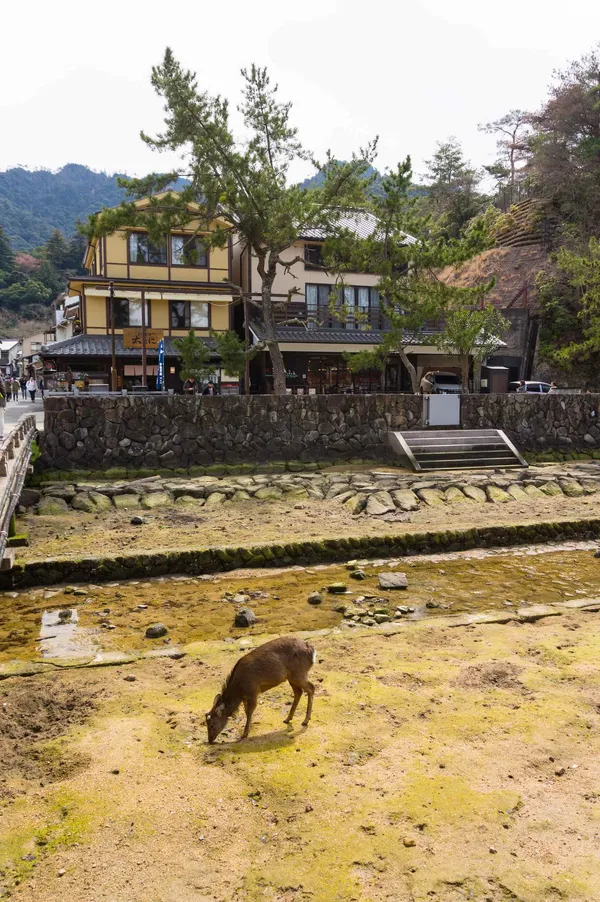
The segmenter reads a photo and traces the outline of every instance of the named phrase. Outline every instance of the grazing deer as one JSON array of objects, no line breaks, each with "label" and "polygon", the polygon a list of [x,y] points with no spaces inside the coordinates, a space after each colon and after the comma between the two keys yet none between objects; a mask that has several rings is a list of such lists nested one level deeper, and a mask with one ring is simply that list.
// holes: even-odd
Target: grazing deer
[{"label": "grazing deer", "polygon": [[224,728],[228,720],[243,702],[247,720],[241,739],[248,737],[251,720],[260,694],[288,680],[294,692],[294,699],[289,713],[284,722],[290,724],[304,690],[308,697],[306,717],[302,725],[306,726],[310,722],[315,687],[308,679],[308,672],[316,661],[316,651],[307,641],[291,637],[282,637],[268,642],[249,652],[238,661],[225,681],[221,692],[215,697],[211,711],[206,714],[206,720],[209,743],[213,743]]}]

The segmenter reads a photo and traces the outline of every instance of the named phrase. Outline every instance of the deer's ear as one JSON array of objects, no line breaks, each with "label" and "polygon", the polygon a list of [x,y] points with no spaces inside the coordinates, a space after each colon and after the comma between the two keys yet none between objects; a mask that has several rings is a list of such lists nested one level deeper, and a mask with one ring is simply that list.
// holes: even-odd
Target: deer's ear
[{"label": "deer's ear", "polygon": [[214,710],[221,701],[222,700],[222,696],[220,693],[215,696],[213,703],[212,710]]}]

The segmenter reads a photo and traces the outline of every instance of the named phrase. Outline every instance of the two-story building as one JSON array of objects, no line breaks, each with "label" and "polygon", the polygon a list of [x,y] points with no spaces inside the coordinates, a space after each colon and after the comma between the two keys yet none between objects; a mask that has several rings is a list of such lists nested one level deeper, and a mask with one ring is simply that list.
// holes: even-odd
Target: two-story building
[{"label": "two-story building", "polygon": [[[336,287],[334,277],[322,267],[322,249],[327,235],[322,230],[314,228],[306,231],[281,257],[288,262],[300,257],[289,269],[280,268],[273,286],[273,296],[277,303],[277,338],[282,351],[286,368],[288,389],[294,392],[325,393],[383,391],[388,392],[411,391],[410,376],[398,356],[389,360],[383,373],[375,370],[352,374],[348,368],[346,355],[363,350],[373,350],[380,344],[388,326],[377,287],[378,276],[365,273],[345,273],[343,288]],[[254,344],[264,338],[264,331],[251,299],[260,300],[260,282],[256,257],[245,247],[236,261],[235,274],[247,299],[249,341]],[[408,348],[409,357],[416,367],[419,377],[429,369],[445,370],[460,373],[457,359],[443,354],[433,345],[424,344]],[[258,353],[251,365],[250,378],[253,392],[268,392],[272,390],[272,371],[268,353]],[[376,219],[364,210],[340,219],[340,225],[355,232],[361,237],[369,237],[376,228]],[[331,299],[337,295],[339,312],[332,310]],[[235,317],[238,328],[244,317]],[[407,243],[415,240],[406,235]]]},{"label": "two-story building", "polygon": [[[85,264],[88,274],[70,280],[66,297],[57,309],[57,341],[44,347],[42,353],[46,372],[56,373],[53,384],[59,386],[88,382],[91,389],[110,386],[113,334],[114,338],[118,388],[140,385],[144,378],[149,389],[155,388],[158,365],[157,336],[164,337],[166,387],[177,390],[181,387],[180,364],[173,340],[194,331],[212,349],[210,330],[223,331],[231,328],[234,291],[232,280],[232,242],[222,248],[209,248],[203,240],[199,221],[191,221],[185,229],[174,230],[156,244],[142,228],[122,228],[104,237],[92,239],[86,251]],[[142,366],[142,347],[129,347],[132,329],[151,333],[153,341],[148,343],[145,375]],[[141,199],[136,205],[141,209],[150,202]],[[220,361],[215,353],[215,372]],[[208,226],[212,230],[218,226],[215,221]]]}]

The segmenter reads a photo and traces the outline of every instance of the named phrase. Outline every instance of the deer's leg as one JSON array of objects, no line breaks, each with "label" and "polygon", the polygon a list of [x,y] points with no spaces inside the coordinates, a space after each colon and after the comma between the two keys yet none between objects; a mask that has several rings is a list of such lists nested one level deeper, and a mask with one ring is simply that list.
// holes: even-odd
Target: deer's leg
[{"label": "deer's leg", "polygon": [[288,714],[287,718],[284,719],[284,723],[291,723],[292,719],[294,715],[300,700],[302,696],[302,688],[294,684],[290,683],[294,693],[294,697],[292,705]]},{"label": "deer's leg", "polygon": [[314,684],[307,680],[303,686],[303,690],[307,693],[308,699],[307,710],[305,719],[302,723],[303,726],[307,726],[311,718],[312,711],[313,699],[315,688]]},{"label": "deer's leg", "polygon": [[246,722],[244,730],[241,738],[243,739],[247,738],[249,731],[251,723],[252,716],[256,707],[257,703],[257,698],[252,698],[250,699],[245,699],[243,702],[246,715]]}]

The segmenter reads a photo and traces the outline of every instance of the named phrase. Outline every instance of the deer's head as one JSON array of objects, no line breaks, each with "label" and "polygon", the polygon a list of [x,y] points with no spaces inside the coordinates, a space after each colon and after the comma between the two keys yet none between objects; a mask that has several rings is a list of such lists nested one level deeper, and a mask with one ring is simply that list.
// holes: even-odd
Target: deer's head
[{"label": "deer's head", "polygon": [[225,710],[225,705],[222,699],[222,695],[218,694],[215,698],[211,710],[205,714],[209,743],[213,743],[224,728],[229,718]]}]

